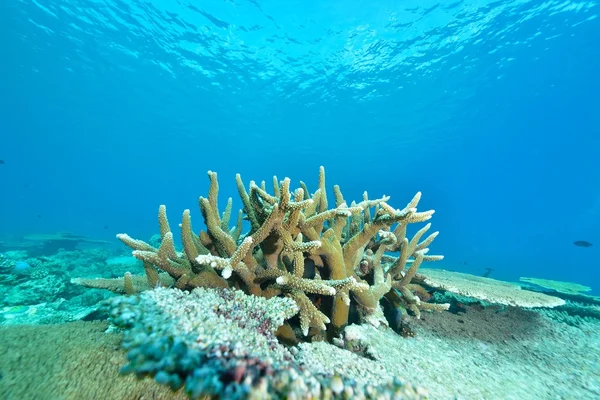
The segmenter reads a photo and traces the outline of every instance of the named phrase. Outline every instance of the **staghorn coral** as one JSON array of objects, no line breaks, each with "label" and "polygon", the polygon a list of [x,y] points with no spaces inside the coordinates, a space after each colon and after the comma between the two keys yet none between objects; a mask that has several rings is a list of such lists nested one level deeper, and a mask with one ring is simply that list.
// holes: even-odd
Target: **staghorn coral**
[{"label": "staghorn coral", "polygon": [[[289,337],[298,334],[318,338],[326,332],[331,339],[348,324],[351,308],[356,310],[361,321],[387,325],[379,301],[385,296],[392,304],[409,310],[419,317],[421,310],[445,310],[449,305],[427,304],[413,293],[423,291],[411,282],[422,262],[439,260],[443,257],[428,255],[428,247],[439,232],[435,232],[420,241],[430,228],[429,223],[408,240],[407,225],[429,220],[435,211],[418,212],[416,208],[421,196],[420,191],[403,209],[395,209],[388,204],[389,196],[371,200],[365,191],[362,202],[347,204],[339,187],[334,187],[335,207],[330,208],[325,187],[325,171],[321,166],[317,190],[311,196],[303,181],[298,189],[291,191],[289,177],[281,181],[273,177],[273,194],[268,193],[264,181],[260,186],[251,181],[247,191],[238,173],[235,180],[244,209],[238,212],[235,225],[231,228],[232,202],[230,198],[224,212],[220,213],[218,206],[219,183],[215,172],[209,171],[210,187],[207,198],[201,196],[198,203],[207,229],[196,234],[192,228],[190,210],[184,210],[180,226],[183,251],[176,250],[165,206],[160,206],[158,216],[161,240],[158,248],[124,234],[116,236],[133,250],[133,255],[143,262],[149,287],[163,286],[157,271],[164,271],[172,277],[176,288],[190,290],[198,287],[242,289],[246,293],[269,298],[277,296],[291,298],[299,308],[299,325],[287,330]],[[242,221],[244,217],[249,221],[250,231],[242,235]],[[400,253],[393,257],[387,253]]]},{"label": "staghorn coral", "polygon": [[[130,272],[125,273],[123,278],[72,278],[70,282],[79,285],[90,288],[106,289],[119,294],[132,294],[141,292],[156,287],[156,283],[154,286],[150,286],[149,279],[144,276],[132,275]],[[166,273],[158,273],[158,281],[160,281],[162,286],[171,286],[175,281]]]}]

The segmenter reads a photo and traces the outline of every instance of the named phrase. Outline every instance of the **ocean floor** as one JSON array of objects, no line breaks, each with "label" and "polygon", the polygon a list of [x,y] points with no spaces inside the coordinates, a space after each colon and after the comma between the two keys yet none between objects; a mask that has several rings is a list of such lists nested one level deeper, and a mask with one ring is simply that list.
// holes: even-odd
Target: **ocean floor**
[{"label": "ocean floor", "polygon": [[[362,336],[369,347],[368,353],[375,359],[374,363],[392,375],[400,376],[407,381],[425,388],[432,399],[600,399],[600,320],[589,320],[574,327],[548,318],[549,312],[541,313],[513,308],[501,309],[492,307],[478,310],[471,308],[463,315],[446,312],[427,315],[413,325],[417,335],[413,338],[403,338],[390,331],[383,331],[364,325],[356,328],[357,336]],[[344,369],[344,365],[338,365],[334,368]],[[328,362],[324,356],[322,362]]]},{"label": "ocean floor", "polygon": [[[600,399],[600,321],[592,319],[562,320],[561,312],[549,311],[542,312],[512,308],[467,306],[466,313],[454,314],[447,312],[424,315],[422,319],[410,324],[417,336],[405,338],[390,330],[379,330],[367,325],[353,326],[347,333],[360,342],[363,350],[360,356],[325,343],[300,345],[298,357],[312,363],[314,369],[321,368],[359,378],[384,379],[389,376],[397,376],[426,390],[429,399]],[[0,398],[20,400],[35,399],[186,399],[182,393],[174,393],[149,379],[137,380],[133,375],[121,376],[118,371],[126,363],[125,354],[120,347],[121,333],[105,333],[108,324],[104,322],[73,322],[65,324],[29,326],[17,325],[0,326]]]}]

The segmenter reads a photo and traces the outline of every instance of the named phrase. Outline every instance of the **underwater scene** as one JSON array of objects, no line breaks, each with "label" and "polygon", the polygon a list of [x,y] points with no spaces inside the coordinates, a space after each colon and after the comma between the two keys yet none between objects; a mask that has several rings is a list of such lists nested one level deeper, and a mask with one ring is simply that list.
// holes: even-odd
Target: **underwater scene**
[{"label": "underwater scene", "polygon": [[491,399],[600,399],[600,6],[596,0],[320,0],[3,0],[0,11],[0,400],[175,399]]}]

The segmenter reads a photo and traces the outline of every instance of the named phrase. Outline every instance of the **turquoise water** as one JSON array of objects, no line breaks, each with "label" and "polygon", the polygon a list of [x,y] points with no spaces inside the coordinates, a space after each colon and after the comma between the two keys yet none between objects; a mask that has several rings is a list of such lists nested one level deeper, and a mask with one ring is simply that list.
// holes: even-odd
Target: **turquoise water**
[{"label": "turquoise water", "polygon": [[[360,198],[364,189],[375,195],[388,194],[399,204],[420,189],[426,207],[436,208],[435,227],[442,233],[435,244],[449,265],[474,274],[493,267],[494,276],[509,279],[532,275],[552,279],[572,279],[600,290],[598,267],[600,192],[598,176],[600,61],[598,9],[595,2],[531,1],[422,2],[351,2],[207,1],[199,4],[157,1],[20,1],[2,3],[2,62],[0,68],[1,183],[0,236],[65,230],[109,240],[122,230],[144,238],[155,231],[154,215],[158,203],[177,211],[196,207],[196,198],[205,192],[209,168],[228,178],[223,194],[236,194],[232,176],[239,171],[246,180],[270,180],[272,175],[313,182],[319,165],[327,167],[329,183],[340,185],[350,198]],[[595,246],[584,248],[573,246],[574,240],[587,240]]]},{"label": "turquoise water", "polygon": [[[234,177],[239,172],[245,182],[290,178],[294,189],[303,181],[315,191],[320,166],[325,166],[330,206],[333,202],[333,185],[340,185],[346,199],[360,201],[367,190],[371,199],[389,195],[392,206],[402,209],[417,191],[423,192],[419,210],[435,209],[431,229],[441,231],[432,246],[432,253],[445,255],[436,267],[510,281],[528,277],[574,282],[592,289],[587,294],[600,295],[600,163],[600,8],[595,1],[336,1],[213,0],[201,1],[149,1],[5,0],[0,5],[0,285],[5,318],[33,318],[39,304],[78,295],[79,314],[106,295],[75,292],[68,280],[74,277],[120,277],[133,267],[118,259],[130,252],[114,236],[123,232],[147,242],[158,230],[156,214],[159,204],[167,205],[176,243],[181,243],[177,226],[182,211],[190,208],[196,231],[203,225],[197,197],[208,195],[208,170],[219,173],[221,211],[230,195],[235,209],[241,208]],[[24,301],[10,288],[26,283],[31,275],[52,287]],[[44,248],[55,232],[70,232],[78,237]],[[76,244],[92,250],[84,255],[57,250]],[[25,249],[28,253],[2,258],[2,252]],[[53,305],[51,316],[65,306]]]}]

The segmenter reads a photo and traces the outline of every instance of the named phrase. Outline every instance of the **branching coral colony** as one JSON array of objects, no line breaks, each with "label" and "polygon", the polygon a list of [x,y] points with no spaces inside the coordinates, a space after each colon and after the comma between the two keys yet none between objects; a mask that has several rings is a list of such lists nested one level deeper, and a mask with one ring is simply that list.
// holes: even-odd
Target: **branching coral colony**
[{"label": "branching coral colony", "polygon": [[[429,221],[434,211],[416,212],[421,195],[420,191],[403,209],[395,209],[388,204],[389,196],[370,200],[365,191],[362,201],[348,206],[339,187],[334,185],[335,207],[330,209],[325,186],[325,170],[320,167],[318,188],[311,196],[304,182],[292,193],[289,178],[280,181],[273,176],[273,194],[267,193],[264,181],[260,187],[252,181],[247,192],[239,173],[235,178],[244,209],[238,212],[236,225],[231,229],[232,201],[230,197],[223,214],[219,212],[217,199],[219,186],[216,173],[209,171],[210,187],[207,198],[200,197],[199,204],[207,229],[196,234],[192,230],[190,211],[185,209],[180,226],[184,252],[176,251],[165,206],[160,206],[158,217],[162,241],[158,249],[121,233],[117,237],[134,250],[132,254],[143,262],[150,287],[164,284],[157,270],[168,273],[179,289],[190,290],[197,287],[237,288],[253,295],[266,297],[283,296],[293,299],[299,308],[299,315],[281,327],[278,333],[280,337],[294,341],[298,338],[307,339],[335,338],[352,317],[376,325],[387,324],[379,301],[385,296],[388,302],[419,317],[421,310],[446,310],[448,304],[431,304],[420,300],[426,293],[423,288],[410,282],[423,262],[441,260],[442,256],[428,255],[428,247],[437,235],[437,231],[420,241],[430,227],[429,223],[420,229],[410,240],[406,237],[408,224]],[[242,235],[242,222],[245,217],[250,222],[250,232]],[[385,253],[400,253],[396,258]]]}]

